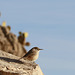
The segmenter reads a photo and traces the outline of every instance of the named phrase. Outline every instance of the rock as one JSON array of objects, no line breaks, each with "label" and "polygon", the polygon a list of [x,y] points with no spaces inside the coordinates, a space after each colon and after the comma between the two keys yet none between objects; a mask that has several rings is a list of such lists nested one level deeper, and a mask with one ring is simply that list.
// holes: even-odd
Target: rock
[{"label": "rock", "polygon": [[0,75],[43,75],[43,74],[39,66],[39,65],[34,62],[28,61],[23,59],[19,60],[18,61],[19,57],[16,56],[5,52],[0,50]]}]

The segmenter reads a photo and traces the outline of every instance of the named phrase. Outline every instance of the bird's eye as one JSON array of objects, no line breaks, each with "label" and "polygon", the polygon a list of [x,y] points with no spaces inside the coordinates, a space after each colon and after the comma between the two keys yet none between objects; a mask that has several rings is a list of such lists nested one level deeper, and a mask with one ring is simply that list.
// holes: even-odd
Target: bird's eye
[{"label": "bird's eye", "polygon": [[35,51],[35,49],[32,50]]}]

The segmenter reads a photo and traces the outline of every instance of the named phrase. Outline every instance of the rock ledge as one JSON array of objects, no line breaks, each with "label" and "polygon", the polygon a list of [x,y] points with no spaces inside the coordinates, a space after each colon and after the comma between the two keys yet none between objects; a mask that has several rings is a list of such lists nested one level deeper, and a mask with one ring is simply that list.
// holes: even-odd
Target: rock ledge
[{"label": "rock ledge", "polygon": [[27,61],[22,59],[21,60],[17,60],[20,58],[17,56],[13,55],[9,53],[3,52],[5,51],[0,50],[0,75],[43,75],[43,74],[39,66],[39,65],[34,62]]}]

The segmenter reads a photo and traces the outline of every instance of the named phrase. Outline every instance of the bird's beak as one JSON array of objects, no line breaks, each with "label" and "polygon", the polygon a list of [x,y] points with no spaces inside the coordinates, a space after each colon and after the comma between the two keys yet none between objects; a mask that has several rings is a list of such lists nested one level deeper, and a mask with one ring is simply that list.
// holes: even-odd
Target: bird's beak
[{"label": "bird's beak", "polygon": [[40,49],[38,50],[42,50],[44,49]]}]

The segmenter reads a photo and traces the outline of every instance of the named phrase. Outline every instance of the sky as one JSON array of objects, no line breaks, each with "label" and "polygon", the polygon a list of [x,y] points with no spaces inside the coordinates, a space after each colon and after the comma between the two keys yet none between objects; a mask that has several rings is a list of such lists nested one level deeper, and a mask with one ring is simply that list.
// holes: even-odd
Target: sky
[{"label": "sky", "polygon": [[31,46],[30,47],[26,47],[27,50],[29,50],[33,47],[36,46],[45,50],[41,51],[39,57],[35,62],[40,65],[41,68],[44,74],[45,75],[75,75],[75,0],[0,0],[0,11],[2,14],[0,18],[0,23],[1,25],[3,21],[6,21],[8,26],[9,24],[11,27],[11,32],[15,33],[18,37],[19,34],[17,33],[20,31],[24,32],[28,32],[29,34],[28,38],[26,40],[30,42],[31,44]]}]

